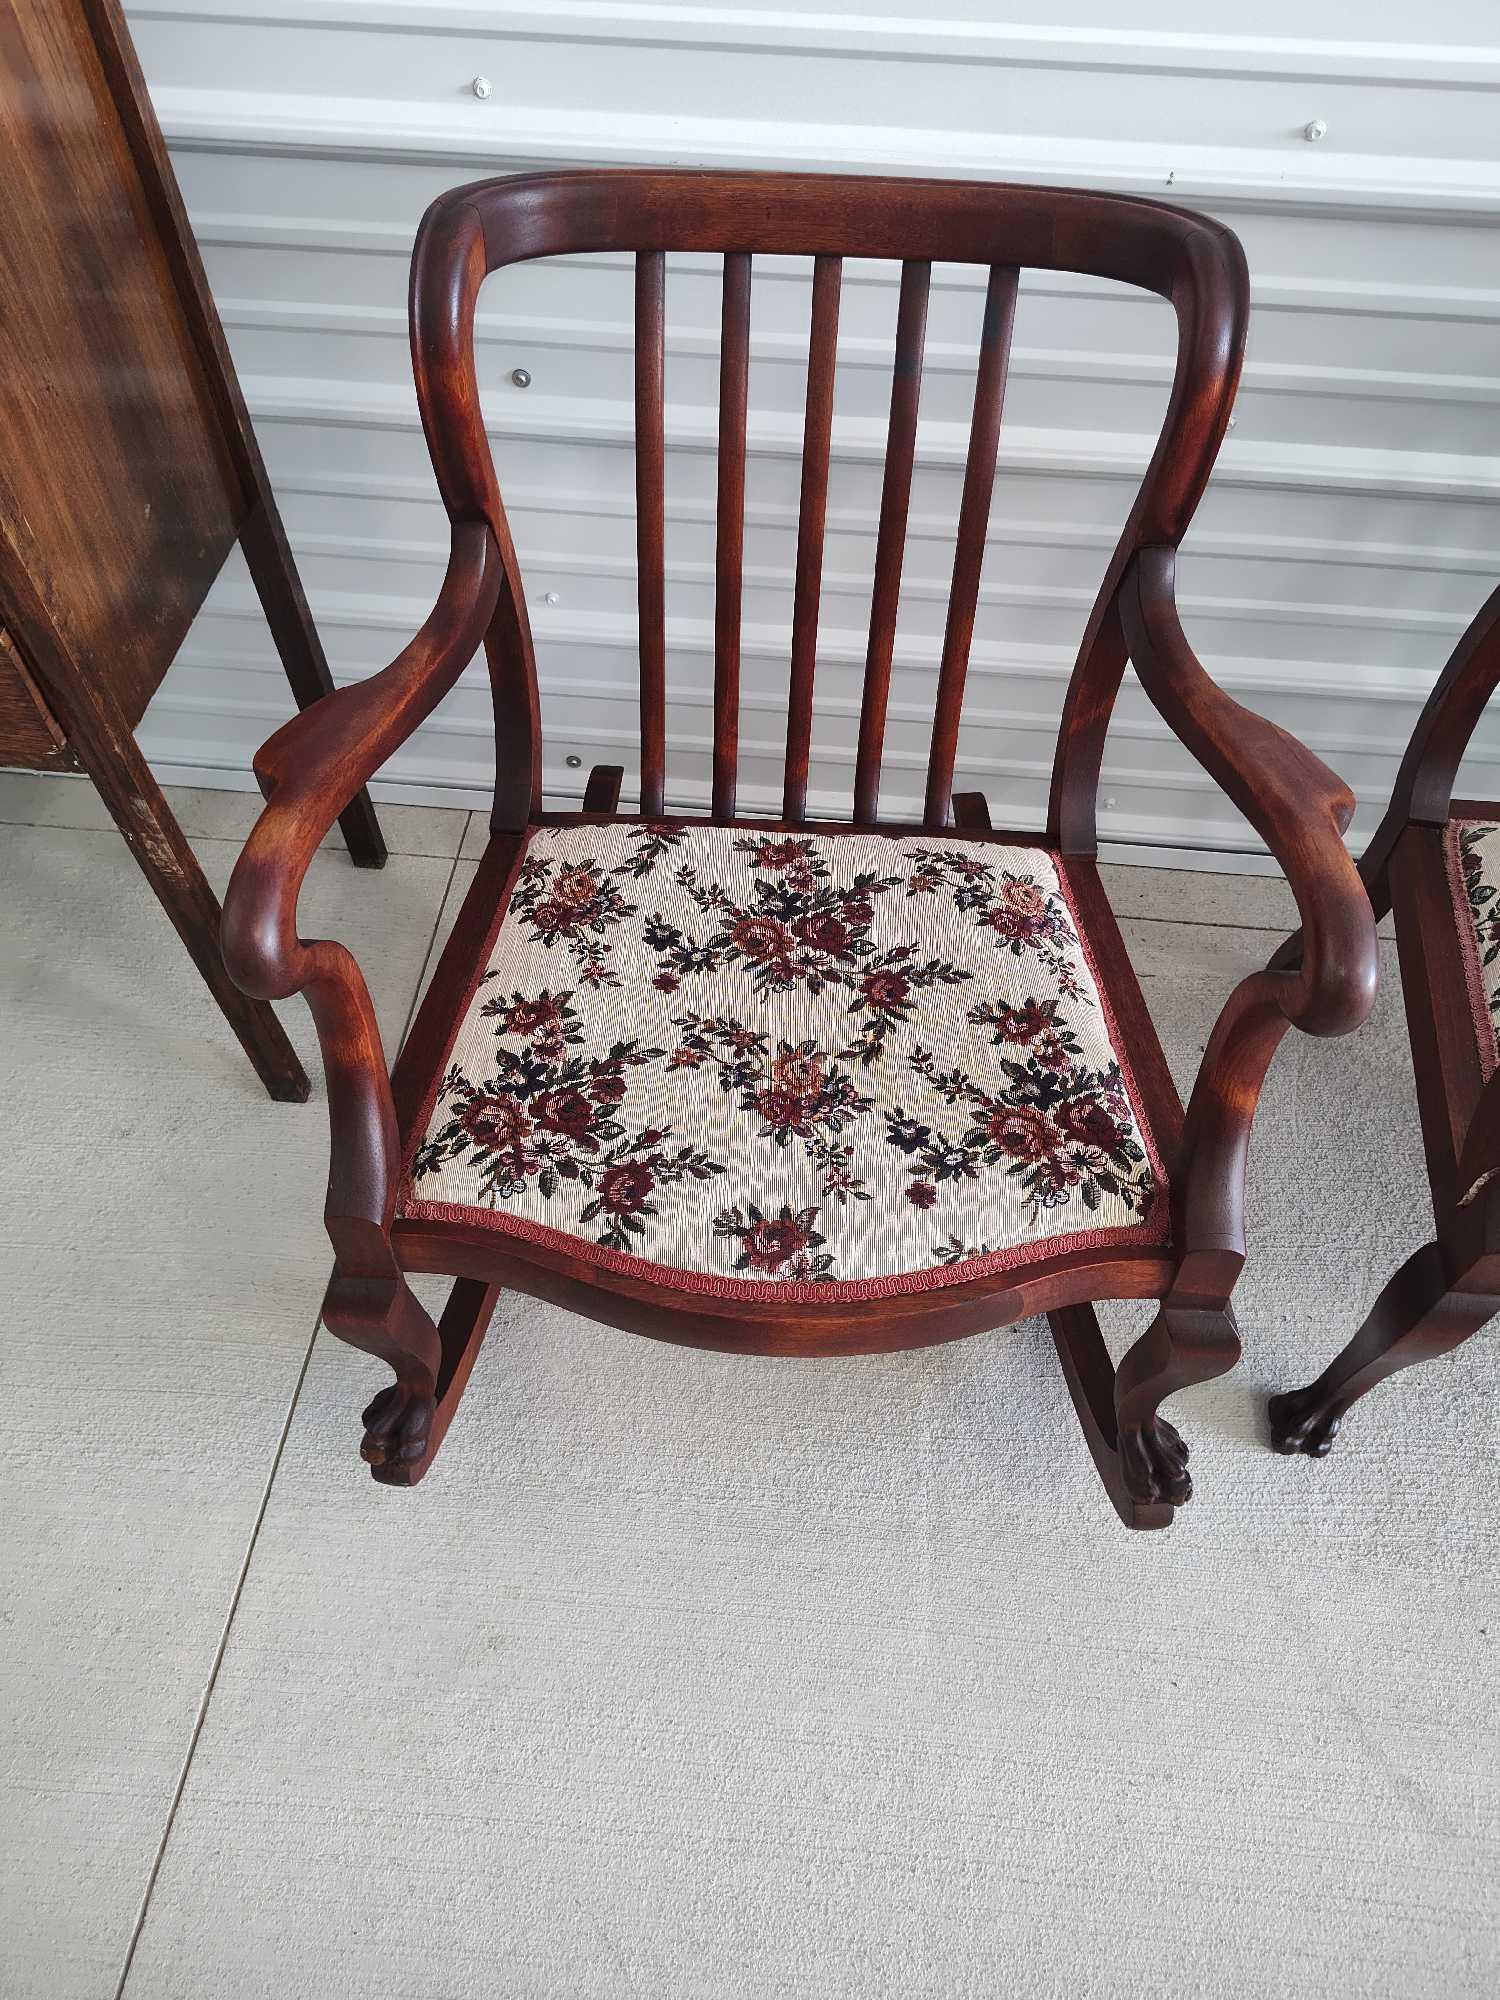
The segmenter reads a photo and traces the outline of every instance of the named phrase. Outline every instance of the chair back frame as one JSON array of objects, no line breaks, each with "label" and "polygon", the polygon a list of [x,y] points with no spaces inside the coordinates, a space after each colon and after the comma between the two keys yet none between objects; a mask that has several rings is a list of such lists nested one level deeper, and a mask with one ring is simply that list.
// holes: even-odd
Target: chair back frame
[{"label": "chair back frame", "polygon": [[1020,270],[1074,270],[1144,288],[1171,301],[1179,324],[1176,368],[1160,434],[1083,635],[1062,715],[1047,820],[1049,841],[1067,854],[1096,852],[1095,809],[1104,737],[1127,657],[1119,601],[1133,555],[1145,547],[1177,548],[1200,499],[1233,408],[1248,317],[1248,281],[1238,240],[1216,222],[1151,201],[1067,190],[862,177],[658,171],[557,171],[472,183],[440,198],[425,216],[414,253],[410,297],[412,353],[421,415],[442,499],[452,523],[486,522],[501,556],[506,584],[487,646],[498,728],[494,830],[521,828],[540,810],[541,750],[534,651],[523,587],[483,421],[472,339],[478,290],[491,271],[530,259],[581,252],[635,253],[635,357],[642,817],[659,816],[666,802],[663,349],[667,253],[712,252],[724,255],[718,447],[712,820],[732,823],[736,807],[749,317],[753,258],[763,253],[811,259],[813,283],[782,814],[787,825],[805,824],[842,264],[849,257],[899,262],[901,279],[851,823],[875,826],[917,428],[927,304],[934,261],[981,264],[989,273],[977,361],[976,386],[927,770],[922,825],[950,825],[954,763],[996,462]]}]

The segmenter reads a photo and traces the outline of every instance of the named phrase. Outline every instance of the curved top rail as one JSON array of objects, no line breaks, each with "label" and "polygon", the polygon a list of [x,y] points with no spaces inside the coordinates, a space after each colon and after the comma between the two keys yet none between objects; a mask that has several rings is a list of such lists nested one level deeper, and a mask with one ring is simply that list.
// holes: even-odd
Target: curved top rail
[{"label": "curved top rail", "polygon": [[957,262],[1077,271],[1148,289],[1172,301],[1179,323],[1178,365],[1164,426],[1127,531],[1130,547],[1178,542],[1201,495],[1229,417],[1238,378],[1249,301],[1244,258],[1232,231],[1189,211],[1137,197],[1022,185],[836,175],[594,169],[539,172],[469,183],[437,199],[418,232],[411,291],[413,351],[422,416],[442,495],[451,517],[497,518],[498,496],[484,436],[472,359],[473,304],[484,275],[500,266],[548,255],[603,251],[704,251]]},{"label": "curved top rail", "polygon": [[720,251],[811,256],[826,254],[903,261],[921,258],[1085,271],[1171,295],[1180,275],[1182,247],[1195,240],[1234,241],[1224,226],[1187,210],[1145,198],[1041,186],[872,176],[689,170],[584,169],[504,176],[463,185],[438,199],[428,216],[454,205],[471,206],[483,226],[489,268],[551,254],[607,250]]}]

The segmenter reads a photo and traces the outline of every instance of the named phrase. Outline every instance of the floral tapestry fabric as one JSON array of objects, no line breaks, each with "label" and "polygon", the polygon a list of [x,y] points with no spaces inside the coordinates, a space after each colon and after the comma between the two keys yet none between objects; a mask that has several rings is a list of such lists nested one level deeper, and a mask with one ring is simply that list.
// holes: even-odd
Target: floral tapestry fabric
[{"label": "floral tapestry fabric", "polygon": [[937,1286],[1085,1242],[1164,1241],[1164,1188],[1055,856],[1041,848],[859,833],[794,835],[662,823],[536,829],[439,1081],[402,1193],[405,1214],[481,1222],[690,1289],[834,1298]]},{"label": "floral tapestry fabric", "polygon": [[1447,828],[1449,869],[1470,978],[1471,1001],[1485,1070],[1494,1069],[1500,1044],[1500,824],[1475,821],[1453,821]]}]

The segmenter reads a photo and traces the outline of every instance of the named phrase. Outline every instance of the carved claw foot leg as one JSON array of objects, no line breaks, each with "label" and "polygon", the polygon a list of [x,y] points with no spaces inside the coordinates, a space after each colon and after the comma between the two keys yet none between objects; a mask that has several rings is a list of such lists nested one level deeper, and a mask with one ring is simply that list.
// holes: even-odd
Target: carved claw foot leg
[{"label": "carved claw foot leg", "polygon": [[1347,1410],[1381,1381],[1404,1369],[1454,1350],[1490,1321],[1500,1303],[1492,1262],[1487,1258],[1452,1276],[1438,1242],[1421,1247],[1390,1278],[1361,1328],[1317,1380],[1303,1388],[1269,1398],[1270,1442],[1279,1454],[1327,1456]]},{"label": "carved claw foot leg", "polygon": [[1267,1404],[1272,1448],[1283,1455],[1303,1454],[1320,1458],[1328,1454],[1338,1433],[1343,1411],[1330,1408],[1326,1401],[1310,1388],[1272,1396]]},{"label": "carved claw foot leg", "polygon": [[1163,1470],[1156,1470],[1157,1458],[1186,1466],[1186,1449],[1173,1428],[1153,1416],[1146,1427],[1153,1433],[1150,1445],[1137,1432],[1133,1447],[1134,1458],[1148,1460],[1153,1468],[1149,1479],[1142,1475],[1143,1493],[1133,1490],[1126,1479],[1125,1458],[1114,1405],[1115,1372],[1091,1305],[1062,1307],[1048,1316],[1066,1382],[1088,1447],[1106,1492],[1122,1522],[1133,1530],[1160,1530],[1170,1525],[1175,1507],[1162,1489],[1171,1483]]},{"label": "carved claw foot leg", "polygon": [[1158,1414],[1139,1427],[1120,1430],[1119,1455],[1126,1489],[1136,1501],[1164,1503],[1174,1506],[1185,1504],[1192,1496],[1192,1484],[1188,1469],[1188,1447],[1173,1425]]},{"label": "carved claw foot leg", "polygon": [[[439,1359],[434,1378],[419,1374],[416,1381],[399,1379],[379,1394],[364,1412],[365,1432],[360,1452],[377,1482],[390,1486],[411,1487],[423,1479],[446,1435],[499,1298],[499,1288],[462,1277],[456,1281],[435,1333]],[[411,1323],[432,1325],[414,1299],[407,1293]]]},{"label": "carved claw foot leg", "polygon": [[403,1484],[410,1470],[427,1456],[437,1399],[397,1381],[378,1395],[363,1413],[364,1435],[359,1454],[371,1467],[375,1477]]}]

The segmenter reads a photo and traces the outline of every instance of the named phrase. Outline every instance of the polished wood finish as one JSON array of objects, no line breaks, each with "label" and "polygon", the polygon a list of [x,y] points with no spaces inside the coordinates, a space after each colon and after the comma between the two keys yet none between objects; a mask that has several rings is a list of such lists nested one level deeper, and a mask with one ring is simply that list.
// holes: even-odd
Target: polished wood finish
[{"label": "polished wood finish", "polygon": [[[595,171],[544,173],[479,183],[439,199],[422,223],[412,270],[413,355],[423,422],[453,535],[449,570],[428,624],[391,667],[278,731],[256,760],[268,805],[238,864],[227,907],[226,951],[236,978],[257,995],[308,995],[331,1080],[332,1162],[326,1215],[337,1259],[326,1315],[333,1330],[388,1362],[396,1380],[370,1413],[371,1462],[420,1478],[480,1317],[478,1289],[465,1291],[446,1334],[418,1307],[405,1274],[440,1271],[488,1291],[508,1286],[649,1337],[736,1352],[807,1356],[922,1346],[1048,1313],[1091,1451],[1120,1515],[1134,1526],[1162,1526],[1189,1492],[1185,1445],[1158,1412],[1164,1398],[1231,1365],[1240,1347],[1228,1300],[1243,1261],[1244,1156],[1263,1071],[1287,1025],[1330,1034],[1358,1025],[1373,998],[1376,955],[1371,909],[1341,842],[1351,795],[1310,753],[1221,694],[1191,653],[1174,611],[1172,559],[1208,476],[1234,400],[1248,293],[1239,244],[1217,223],[1149,202],[1051,189],[792,175]],[[535,681],[522,587],[479,413],[472,352],[474,300],[486,271],[532,257],[604,250],[636,253],[641,564],[657,566],[662,257],[679,250],[724,255],[713,801],[698,825],[734,816],[748,310],[752,258],[766,253],[813,259],[814,291],[782,818],[734,817],[737,827],[804,827],[842,259],[897,261],[903,272],[858,762],[847,823],[815,822],[825,834],[874,826],[892,834],[1009,843],[1059,852],[1173,1189],[1172,1241],[1158,1249],[1101,1245],[1039,1255],[1014,1270],[878,1300],[787,1305],[678,1291],[470,1223],[397,1219],[402,1147],[410,1144],[531,825],[574,824],[619,812],[616,772],[592,775],[581,815],[540,809]],[[1156,290],[1175,306],[1180,348],[1164,429],[1086,629],[1065,712],[1046,834],[994,830],[982,794],[950,791],[1019,270],[1027,265],[1092,273]],[[1160,711],[1262,831],[1291,877],[1309,929],[1305,964],[1248,980],[1228,999],[1185,1118],[1094,864],[1093,810],[1102,742],[1128,650]],[[492,635],[498,758],[494,834],[389,1081],[358,969],[339,946],[298,938],[297,890],[324,825],[452,685],[482,632]],[[879,818],[880,767],[914,452],[928,283],[933,260],[974,262],[990,273],[924,823],[891,827]],[[655,817],[671,775],[660,785],[654,582],[642,580],[642,814]],[[1110,1368],[1090,1306],[1108,1298],[1155,1298],[1160,1310],[1117,1370]]]},{"label": "polished wood finish", "polygon": [[962,704],[977,605],[996,467],[1006,377],[1020,274],[1013,268],[994,267],[990,272],[980,336],[975,397],[958,525],[927,778],[924,817],[928,826],[947,823]]},{"label": "polished wood finish", "polygon": [[[232,545],[239,539],[299,706],[319,701],[333,686],[289,551],[151,106],[115,0],[0,0],[0,291],[0,378],[6,386],[0,486],[0,764],[87,771],[272,1096],[305,1098],[308,1079],[273,1013],[228,980],[219,947],[220,907],[135,745],[133,733]],[[378,866],[386,855],[368,799],[361,794],[340,815],[353,859]]]},{"label": "polished wood finish", "polygon": [[[1450,820],[1500,820],[1500,803],[1454,798],[1452,788],[1470,740],[1500,682],[1500,594],[1498,589],[1484,604],[1456,647],[1424,707],[1402,761],[1390,804],[1359,865],[1376,916],[1393,911],[1435,1228],[1435,1234],[1392,1276],[1360,1328],[1315,1382],[1269,1399],[1272,1446],[1285,1454],[1327,1455],[1349,1406],[1392,1373],[1451,1352],[1500,1312],[1500,1068],[1486,1074],[1472,1013],[1467,970],[1446,862],[1444,832]],[[1278,969],[1301,965],[1310,949],[1305,929],[1289,939],[1271,962]]]},{"label": "polished wood finish", "polygon": [[602,818],[609,818],[617,814],[624,777],[624,768],[620,766],[601,766],[593,767],[586,785],[582,805],[583,815],[598,815]]},{"label": "polished wood finish", "polygon": [[1450,1354],[1490,1322],[1500,1308],[1500,1256],[1490,1255],[1456,1275],[1450,1273],[1441,1244],[1431,1240],[1416,1251],[1391,1277],[1358,1332],[1316,1380],[1302,1389],[1269,1398],[1268,1410],[1273,1447],[1285,1455],[1327,1456],[1350,1406],[1389,1376],[1425,1361]]},{"label": "polished wood finish", "polygon": [[499,1286],[479,1279],[457,1278],[438,1326],[439,1352],[432,1410],[430,1416],[420,1400],[406,1397],[399,1381],[381,1392],[364,1412],[361,1454],[379,1483],[407,1487],[419,1483],[443,1440],[461,1398],[501,1294]]},{"label": "polished wood finish", "polygon": [[735,251],[724,257],[718,452],[717,532],[716,541],[713,815],[717,823],[728,823],[734,816],[737,782],[740,654],[751,264],[748,254]]},{"label": "polished wood finish", "polygon": [[[1065,1306],[1047,1315],[1065,1380],[1088,1447],[1107,1494],[1125,1526],[1149,1531],[1171,1525],[1175,1502],[1170,1496],[1140,1498],[1127,1486],[1116,1406],[1116,1374],[1091,1304]],[[1172,1454],[1174,1481],[1180,1491],[1186,1478],[1187,1450],[1179,1434],[1165,1419],[1157,1418],[1157,1430],[1162,1450]]]},{"label": "polished wood finish", "polygon": [[636,436],[637,560],[641,694],[641,811],[646,818],[660,815],[664,806],[665,736],[664,370],[665,258],[660,251],[641,253],[636,260]]},{"label": "polished wood finish", "polygon": [[876,819],[885,728],[914,459],[931,266],[927,258],[903,263],[898,303],[889,423],[877,537],[874,584],[858,739],[853,815],[857,824],[869,825]]},{"label": "polished wood finish", "polygon": [[803,448],[790,669],[788,729],[784,771],[783,818],[796,821],[805,815],[810,759],[814,686],[830,462],[842,265],[842,258],[826,254],[815,257],[811,302],[808,375]]}]

